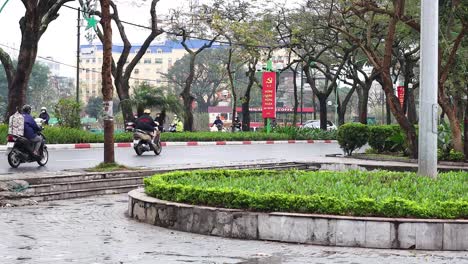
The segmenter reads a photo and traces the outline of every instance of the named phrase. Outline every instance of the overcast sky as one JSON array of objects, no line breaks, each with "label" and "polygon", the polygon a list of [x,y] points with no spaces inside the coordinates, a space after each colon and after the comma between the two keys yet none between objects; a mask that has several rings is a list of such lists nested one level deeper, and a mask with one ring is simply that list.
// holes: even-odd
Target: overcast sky
[{"label": "overcast sky", "polygon": [[[75,65],[76,59],[77,11],[62,6],[59,17],[51,23],[39,43],[39,47],[38,56],[46,57],[51,56],[54,60],[70,64]],[[0,45],[5,45],[13,48],[13,49],[1,46],[5,51],[9,53],[16,59],[17,53],[21,39],[21,34],[18,23],[20,19],[24,14],[24,7],[20,0],[10,0],[0,15]],[[150,18],[149,9],[149,1],[135,0],[115,0],[118,6],[121,20],[147,25]],[[188,4],[189,0],[160,0],[157,7],[157,11],[158,15],[167,14],[169,9]],[[128,37],[132,43],[142,43],[149,31],[130,26],[126,26]],[[65,66],[61,66],[61,75],[74,76],[75,69]],[[78,0],[67,4],[68,6],[78,7]],[[121,43],[121,41],[114,32],[114,43]],[[81,44],[88,44],[87,40],[81,37]],[[84,26],[81,31],[82,36],[86,33]],[[0,0],[1,7],[6,0]],[[133,3],[144,3],[136,5]],[[208,0],[201,0],[201,2]]]}]

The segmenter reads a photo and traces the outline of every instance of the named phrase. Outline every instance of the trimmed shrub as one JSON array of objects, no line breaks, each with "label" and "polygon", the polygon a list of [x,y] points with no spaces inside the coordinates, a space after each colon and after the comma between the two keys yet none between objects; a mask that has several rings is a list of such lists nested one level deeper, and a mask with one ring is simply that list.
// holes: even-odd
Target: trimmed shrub
[{"label": "trimmed shrub", "polygon": [[414,173],[377,171],[369,172],[354,171],[340,172],[330,172],[326,171],[310,172],[293,170],[285,171],[259,170],[199,170],[195,171],[180,171],[157,175],[144,179],[145,191],[150,196],[164,200],[194,204],[230,208],[244,209],[269,212],[273,211],[363,216],[441,218],[448,219],[459,218],[464,219],[468,217],[468,188],[466,172],[459,172],[441,173],[436,180],[418,176]]},{"label": "trimmed shrub", "polygon": [[369,136],[369,129],[366,125],[358,123],[349,123],[343,125],[339,127],[337,135],[337,139],[340,146],[342,148],[346,155],[351,156],[353,151],[360,148],[366,144],[368,140]]},{"label": "trimmed shrub", "polygon": [[380,126],[369,126],[369,138],[368,142],[370,147],[375,150],[379,153],[385,152],[389,152],[393,150],[403,148],[400,141],[398,142],[394,141],[394,136],[398,134],[402,134],[401,128],[397,125],[382,125]]}]

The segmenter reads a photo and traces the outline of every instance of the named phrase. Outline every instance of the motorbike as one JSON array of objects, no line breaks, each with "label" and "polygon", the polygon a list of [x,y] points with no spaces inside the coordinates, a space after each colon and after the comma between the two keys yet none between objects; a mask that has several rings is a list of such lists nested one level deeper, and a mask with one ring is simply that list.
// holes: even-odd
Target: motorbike
[{"label": "motorbike", "polygon": [[[33,146],[31,142],[26,138],[21,136],[9,135],[7,137],[7,148],[6,153],[9,165],[13,168],[18,168],[21,163],[25,163],[36,162],[41,166],[45,166],[48,162],[49,156],[46,144],[46,139],[44,135],[40,132],[37,133],[42,139],[38,153],[40,157],[35,157],[33,154]],[[35,119],[36,123],[42,128],[42,120]]]},{"label": "motorbike", "polygon": [[135,129],[133,123],[128,123],[126,127],[127,132],[131,129],[133,133],[133,147],[137,155],[140,156],[145,152],[149,151],[153,151],[156,155],[160,155],[162,151],[162,147],[160,139],[160,135],[161,133],[157,127],[156,127],[154,132],[154,136],[150,133],[139,129]]}]

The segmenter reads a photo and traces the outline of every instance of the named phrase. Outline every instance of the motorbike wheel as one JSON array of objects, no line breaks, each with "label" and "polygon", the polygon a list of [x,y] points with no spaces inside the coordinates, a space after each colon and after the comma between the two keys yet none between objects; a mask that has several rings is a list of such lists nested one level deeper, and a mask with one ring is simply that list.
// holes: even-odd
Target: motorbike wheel
[{"label": "motorbike wheel", "polygon": [[140,156],[143,154],[143,151],[139,145],[137,146],[135,146],[134,149],[137,155]]},{"label": "motorbike wheel", "polygon": [[36,162],[41,166],[45,166],[47,163],[49,158],[48,151],[45,147],[42,152],[42,154],[41,159]]},{"label": "motorbike wheel", "polygon": [[11,151],[8,155],[8,161],[9,165],[13,168],[18,168],[21,163],[21,161],[15,151]]},{"label": "motorbike wheel", "polygon": [[156,146],[154,150],[155,155],[160,155],[162,151],[162,148],[161,143],[162,142],[158,141],[156,142]]}]

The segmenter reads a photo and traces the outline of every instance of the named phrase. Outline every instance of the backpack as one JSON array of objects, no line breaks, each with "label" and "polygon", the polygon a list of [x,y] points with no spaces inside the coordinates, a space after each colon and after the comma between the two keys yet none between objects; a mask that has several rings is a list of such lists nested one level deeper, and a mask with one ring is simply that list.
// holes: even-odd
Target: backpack
[{"label": "backpack", "polygon": [[24,118],[22,114],[21,114],[17,111],[16,113],[9,117],[9,125],[8,134],[20,137],[24,136]]}]

